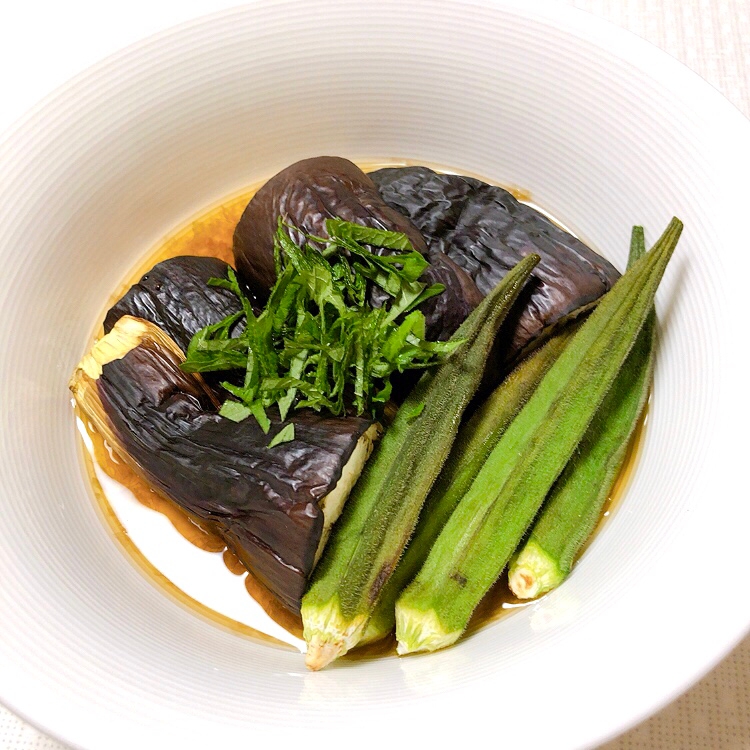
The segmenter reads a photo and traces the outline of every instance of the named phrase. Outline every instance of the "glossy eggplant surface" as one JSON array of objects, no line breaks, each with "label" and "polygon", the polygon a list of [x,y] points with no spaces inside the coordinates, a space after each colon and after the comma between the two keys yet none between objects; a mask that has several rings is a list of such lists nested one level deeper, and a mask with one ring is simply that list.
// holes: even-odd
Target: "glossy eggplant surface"
[{"label": "glossy eggplant surface", "polygon": [[164,331],[185,351],[193,335],[203,327],[216,323],[242,309],[239,298],[232,291],[207,285],[211,277],[226,278],[227,264],[218,258],[195,256],[178,256],[158,263],[124,294],[108,311],[104,321],[104,329],[107,334],[122,316],[128,315],[152,322]]},{"label": "glossy eggplant surface", "polygon": [[[307,234],[326,238],[325,219],[336,217],[366,226],[406,233],[416,250],[422,252],[431,264],[421,277],[424,282],[444,284],[445,292],[427,301],[422,307],[426,320],[427,338],[445,340],[453,333],[482,298],[472,278],[444,253],[431,251],[420,232],[407,217],[384,202],[370,178],[349,160],[325,156],[300,161],[279,172],[266,183],[249,202],[235,230],[233,246],[236,268],[248,287],[261,298],[267,294],[275,279],[273,240],[279,218]],[[306,241],[299,231],[291,236],[299,243]],[[376,296],[371,298],[374,305],[383,301]]]},{"label": "glossy eggplant surface", "polygon": [[430,249],[429,258],[445,253],[471,277],[483,296],[522,258],[534,252],[541,258],[513,316],[504,328],[505,361],[512,361],[524,350],[564,320],[586,309],[610,289],[620,275],[612,265],[582,242],[558,226],[537,210],[520,202],[508,191],[473,178],[435,172],[427,167],[384,168],[369,174],[381,197],[389,206],[405,216],[419,229]]},{"label": "glossy eggplant surface", "polygon": [[300,600],[331,521],[326,518],[326,504],[344,476],[339,493],[350,488],[369,454],[374,435],[373,422],[366,418],[325,416],[307,409],[294,412],[294,439],[269,449],[269,439],[282,428],[278,414],[270,409],[271,429],[265,435],[254,418],[237,423],[218,415],[214,396],[198,376],[180,370],[182,355],[176,345],[151,323],[124,316],[81,363],[70,385],[80,405],[115,449],[159,491],[224,539],[248,570],[292,613],[299,612]]}]

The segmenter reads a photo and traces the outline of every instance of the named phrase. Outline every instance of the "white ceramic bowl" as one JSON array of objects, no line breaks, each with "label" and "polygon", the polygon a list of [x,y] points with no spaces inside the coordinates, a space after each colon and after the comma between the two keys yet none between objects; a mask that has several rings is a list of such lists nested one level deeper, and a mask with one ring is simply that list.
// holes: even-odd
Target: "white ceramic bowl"
[{"label": "white ceramic bowl", "polygon": [[[398,741],[400,747],[467,745],[490,732],[498,744],[559,749],[590,746],[638,721],[686,688],[734,645],[750,625],[750,601],[744,591],[750,509],[744,469],[748,407],[744,396],[748,259],[746,180],[750,170],[750,124],[711,87],[650,45],[580,12],[530,3],[439,0],[317,3],[259,2],[179,27],[121,52],[75,79],[28,115],[0,147],[0,383],[0,700],[42,729],[80,748],[116,750],[143,747],[291,746],[292,739],[310,748]],[[178,605],[144,577],[114,541],[95,508],[78,459],[66,381],[110,292],[158,237],[210,204],[304,156],[327,153],[358,159],[402,157],[438,163],[530,189],[532,198],[623,267],[631,223],[644,223],[652,240],[674,213],[686,222],[684,237],[659,293],[660,337],[654,397],[637,472],[621,505],[562,589],[449,649],[430,656],[343,663],[318,674],[305,673],[300,655],[263,646],[213,625]]]}]

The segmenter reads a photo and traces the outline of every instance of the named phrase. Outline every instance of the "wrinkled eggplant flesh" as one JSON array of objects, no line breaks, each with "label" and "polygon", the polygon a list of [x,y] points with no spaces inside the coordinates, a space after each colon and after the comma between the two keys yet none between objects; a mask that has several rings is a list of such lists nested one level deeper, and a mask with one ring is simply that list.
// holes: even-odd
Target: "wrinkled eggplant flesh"
[{"label": "wrinkled eggplant flesh", "polygon": [[502,335],[505,348],[504,358],[507,363],[550,333],[559,324],[591,307],[614,283],[620,275],[614,267],[579,240],[563,230],[538,211],[520,202],[507,191],[473,178],[439,173],[425,167],[384,168],[369,174],[383,200],[392,208],[406,216],[421,232],[430,248],[430,258],[443,252],[469,274],[483,295],[493,288],[520,259],[531,253],[539,254],[541,259],[519,301],[514,317],[506,322]]},{"label": "wrinkled eggplant flesh", "polygon": [[238,296],[229,290],[208,285],[209,278],[226,278],[227,264],[218,258],[195,256],[178,256],[158,263],[124,294],[108,311],[104,321],[104,332],[108,333],[122,316],[127,315],[146,320],[158,326],[185,352],[193,334],[204,327],[218,322],[242,310]]},{"label": "wrinkled eggplant flesh", "polygon": [[[268,449],[269,435],[264,434],[254,418],[235,423],[218,415],[215,397],[199,376],[179,369],[184,357],[177,344],[153,323],[123,315],[82,360],[69,384],[79,405],[119,455],[157,490],[223,538],[244,565],[286,609],[297,615],[306,583],[322,550],[330,530],[371,451],[380,429],[371,419],[326,417],[307,409],[294,412],[295,440]],[[281,428],[280,416],[271,412],[271,436]]]},{"label": "wrinkled eggplant flesh", "polygon": [[[422,308],[426,318],[426,331],[428,338],[446,340],[483,298],[473,280],[451,257],[442,252],[432,252],[419,231],[404,214],[387,205],[381,198],[372,180],[353,163],[343,158],[323,156],[304,160],[287,167],[269,180],[251,199],[235,229],[233,247],[237,271],[250,289],[261,298],[267,295],[275,280],[273,245],[279,216],[289,225],[317,237],[327,237],[325,219],[336,217],[365,226],[402,232],[408,236],[415,249],[423,253],[431,264],[420,279],[428,283],[443,283],[446,288],[444,293],[428,300]],[[306,241],[301,233],[292,231],[293,239],[299,243]],[[377,294],[371,294],[372,304],[382,304],[383,298]]]}]

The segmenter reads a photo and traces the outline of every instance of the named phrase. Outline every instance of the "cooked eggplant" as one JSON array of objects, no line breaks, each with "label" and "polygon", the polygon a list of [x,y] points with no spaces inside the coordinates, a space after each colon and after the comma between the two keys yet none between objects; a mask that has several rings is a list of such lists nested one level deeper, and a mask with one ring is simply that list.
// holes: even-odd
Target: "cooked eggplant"
[{"label": "cooked eggplant", "polygon": [[[124,461],[146,478],[152,486],[222,537],[246,567],[290,612],[298,613],[305,584],[323,548],[329,531],[372,449],[380,427],[369,419],[325,417],[307,409],[294,412],[295,439],[269,449],[269,438],[253,418],[237,423],[218,416],[216,399],[199,376],[180,370],[183,354],[175,342],[151,322],[124,315],[79,363],[70,384],[77,402]],[[279,416],[270,410],[272,436],[282,428]]]},{"label": "cooked eggplant", "polygon": [[[380,428],[370,419],[325,417],[308,409],[294,412],[294,439],[269,448],[269,439],[284,427],[277,411],[269,408],[270,436],[252,418],[237,423],[219,416],[217,396],[199,375],[182,372],[183,351],[196,331],[242,310],[239,298],[228,289],[207,286],[208,278],[225,276],[226,264],[215,258],[182,256],[161,262],[139,280],[109,311],[104,322],[106,334],[82,360],[70,384],[80,406],[124,460],[177,505],[221,536],[245,566],[289,612],[298,613],[301,597],[329,533],[369,455]],[[510,193],[472,178],[440,174],[423,167],[378,170],[369,177],[346,159],[323,157],[298,162],[272,178],[249,203],[234,233],[234,254],[239,275],[257,307],[263,304],[275,279],[273,240],[279,216],[290,225],[295,241],[304,242],[306,234],[326,237],[325,219],[336,217],[373,227],[404,232],[430,262],[423,280],[446,285],[445,292],[423,304],[428,338],[448,338],[480,300],[523,257],[536,252],[542,258],[497,346],[505,365],[563,321],[589,308],[620,276],[610,264],[538,212],[518,202]],[[382,302],[372,289],[371,302]]]},{"label": "cooked eggplant", "polygon": [[536,252],[541,258],[516,308],[515,317],[507,322],[503,335],[506,362],[514,359],[527,347],[564,320],[588,308],[611,287],[620,275],[614,267],[579,240],[563,230],[538,211],[520,202],[507,191],[473,178],[439,173],[425,167],[384,168],[369,174],[383,200],[392,208],[406,216],[420,231],[429,245],[431,259],[443,252],[469,274],[484,296],[523,257]]},{"label": "cooked eggplant", "polygon": [[[445,292],[425,302],[422,308],[426,318],[426,331],[428,338],[445,340],[456,330],[482,297],[472,279],[445,253],[431,251],[418,229],[405,216],[384,203],[371,179],[351,162],[340,157],[317,157],[298,162],[283,170],[268,181],[249,202],[235,230],[233,244],[235,262],[238,272],[250,289],[262,299],[267,294],[275,279],[273,243],[279,217],[292,226],[314,236],[327,237],[325,220],[334,217],[376,228],[403,232],[409,237],[415,249],[423,253],[431,264],[422,277],[427,283],[443,283],[446,288]],[[292,234],[299,244],[306,240],[301,233]],[[375,304],[383,302],[374,296],[370,300]]]},{"label": "cooked eggplant", "polygon": [[239,299],[233,292],[219,287],[209,286],[207,282],[212,277],[225,278],[228,265],[216,257],[179,256],[160,262],[144,275],[108,312],[104,321],[104,330],[107,334],[122,316],[128,315],[150,321],[163,330],[185,351],[193,335],[203,327],[216,323],[242,309]]}]

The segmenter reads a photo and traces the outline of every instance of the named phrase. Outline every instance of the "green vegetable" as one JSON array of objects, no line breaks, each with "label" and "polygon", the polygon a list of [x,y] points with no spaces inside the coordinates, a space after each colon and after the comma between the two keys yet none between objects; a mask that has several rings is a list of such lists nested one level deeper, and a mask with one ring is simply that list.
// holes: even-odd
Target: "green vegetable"
[{"label": "green vegetable", "polygon": [[[542,512],[533,527],[529,539],[509,568],[509,584],[514,594],[520,598],[534,598],[559,585],[569,574],[575,557],[594,529],[624,461],[630,439],[645,405],[651,385],[654,357],[655,311],[652,307],[635,344],[612,386],[593,419],[583,439],[550,493]],[[634,227],[629,262],[629,268],[645,253],[643,227]]]},{"label": "green vegetable", "polygon": [[456,332],[455,339],[462,342],[439,368],[423,376],[399,410],[354,490],[314,575],[312,584],[302,600],[304,636],[308,644],[306,663],[312,669],[320,669],[355,645],[361,636],[381,590],[394,568],[412,532],[423,502],[449,453],[463,412],[478,387],[496,332],[539,259],[537,255],[530,255],[509,272],[503,280],[481,303]]},{"label": "green vegetable", "polygon": [[237,401],[227,400],[222,405],[219,411],[220,415],[235,422],[240,422],[249,417],[252,413],[249,407],[242,403]]},{"label": "green vegetable", "polygon": [[487,458],[512,420],[529,398],[545,373],[560,354],[580,324],[573,324],[553,337],[523,360],[488,397],[459,431],[448,459],[425,503],[413,536],[393,574],[385,585],[360,643],[372,642],[388,635],[395,627],[395,603],[401,592],[412,579],[424,562],[432,545],[461,498],[465,494]]},{"label": "green vegetable", "polygon": [[[388,400],[391,390],[390,376],[397,371],[428,368],[438,363],[460,343],[425,341],[425,317],[416,307],[445,288],[439,284],[428,286],[418,279],[429,264],[402,233],[368,228],[331,218],[326,223],[329,239],[306,236],[302,247],[294,242],[280,221],[275,238],[277,279],[264,310],[256,315],[233,270],[229,267],[226,279],[210,279],[209,284],[232,290],[241,300],[243,311],[198,331],[191,339],[182,368],[188,372],[245,371],[242,387],[226,382],[221,384],[236,400],[227,400],[219,413],[237,422],[253,414],[266,433],[270,425],[265,409],[276,404],[283,420],[292,408],[310,407],[340,415],[352,409],[361,414]],[[386,294],[386,303],[377,309],[366,301],[368,288],[375,285]],[[376,255],[363,244],[400,251],[397,255]]]},{"label": "green vegetable", "polygon": [[295,428],[293,423],[288,423],[275,435],[269,443],[267,447],[272,448],[280,444],[293,441],[295,437]]},{"label": "green vegetable", "polygon": [[639,260],[608,292],[543,379],[538,388],[504,434],[443,529],[418,575],[396,603],[398,653],[440,649],[455,642],[462,634],[476,605],[499,576],[539,509],[553,483],[564,468],[617,375],[650,312],[655,293],[682,230],[681,222],[674,218],[652,250]]}]

